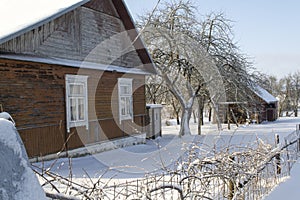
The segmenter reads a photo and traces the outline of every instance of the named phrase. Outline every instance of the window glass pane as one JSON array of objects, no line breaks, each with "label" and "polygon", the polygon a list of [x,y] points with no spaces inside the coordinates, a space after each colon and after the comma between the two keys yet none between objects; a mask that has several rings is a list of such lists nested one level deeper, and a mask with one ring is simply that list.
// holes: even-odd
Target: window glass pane
[{"label": "window glass pane", "polygon": [[123,85],[121,86],[120,87],[120,91],[121,95],[130,94],[130,91],[129,86],[125,85],[127,86]]},{"label": "window glass pane", "polygon": [[85,94],[83,93],[84,89],[84,86],[79,84],[70,84],[70,95],[81,95]]},{"label": "window glass pane", "polygon": [[127,110],[126,114],[128,115],[132,114],[130,112],[130,97],[127,97],[126,100],[126,112]]},{"label": "window glass pane", "polygon": [[78,115],[79,113],[78,118],[80,120],[84,120],[85,119],[84,104],[84,99],[83,98],[79,98],[78,101],[78,113],[79,111]]},{"label": "window glass pane", "polygon": [[120,105],[121,109],[121,115],[125,116],[126,114],[126,107],[125,109],[126,102],[126,98],[125,97],[121,97]]},{"label": "window glass pane", "polygon": [[70,110],[71,114],[70,112],[71,116],[71,121],[76,121],[77,119],[77,114],[76,103],[76,99],[72,98],[70,98]]}]

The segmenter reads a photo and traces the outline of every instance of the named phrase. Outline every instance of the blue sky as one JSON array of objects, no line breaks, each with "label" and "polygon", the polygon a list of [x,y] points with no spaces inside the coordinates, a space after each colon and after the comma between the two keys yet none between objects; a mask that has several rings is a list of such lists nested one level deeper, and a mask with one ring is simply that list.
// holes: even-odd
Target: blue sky
[{"label": "blue sky", "polygon": [[[225,13],[226,17],[233,21],[233,30],[235,35],[235,39],[243,52],[253,58],[254,66],[260,71],[281,78],[300,69],[300,1],[294,0],[235,0],[194,0],[194,4],[198,7],[199,16],[204,15],[212,11],[217,12],[221,11]],[[134,18],[148,11],[152,10],[156,4],[157,0],[125,0],[127,6]]]}]

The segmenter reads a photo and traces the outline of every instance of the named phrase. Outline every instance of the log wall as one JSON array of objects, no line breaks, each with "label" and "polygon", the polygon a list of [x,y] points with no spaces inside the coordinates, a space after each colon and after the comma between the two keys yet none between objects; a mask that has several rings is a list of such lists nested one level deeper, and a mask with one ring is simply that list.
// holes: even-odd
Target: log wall
[{"label": "log wall", "polygon": [[[96,70],[82,69],[79,72],[77,68],[39,63],[4,59],[0,59],[0,71],[1,77],[6,77],[0,79],[0,102],[3,106],[4,111],[9,112],[16,122],[17,127],[24,142],[28,153],[30,157],[45,155],[51,153],[55,153],[63,149],[65,142],[68,141],[66,146],[70,149],[81,147],[85,144],[91,144],[115,138],[124,137],[133,134],[144,132],[145,102],[145,89],[144,85],[145,79],[143,75],[125,75],[133,78],[133,84],[134,92],[133,96],[134,116],[134,121],[124,121],[119,125],[118,112],[118,104],[117,93],[112,92],[117,88],[117,79],[125,74],[114,72],[105,72]],[[86,127],[72,128],[69,134],[66,130],[65,86],[65,74],[79,74],[88,76],[89,122],[89,129],[87,132]]]}]

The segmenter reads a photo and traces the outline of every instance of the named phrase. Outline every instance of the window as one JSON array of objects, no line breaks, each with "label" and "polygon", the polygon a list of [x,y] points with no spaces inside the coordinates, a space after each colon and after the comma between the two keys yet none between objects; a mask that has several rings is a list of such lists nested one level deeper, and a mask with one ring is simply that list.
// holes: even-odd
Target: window
[{"label": "window", "polygon": [[87,92],[87,76],[75,75],[66,75],[66,102],[67,124],[67,131],[70,132],[70,128],[75,127],[82,126],[86,126],[87,130],[88,128],[88,102],[87,97],[88,99]]},{"label": "window", "polygon": [[132,98],[132,79],[124,78],[119,78],[118,81],[118,85],[119,103],[119,114],[120,124],[122,120],[134,119],[133,118],[133,108],[132,103],[133,105]]}]

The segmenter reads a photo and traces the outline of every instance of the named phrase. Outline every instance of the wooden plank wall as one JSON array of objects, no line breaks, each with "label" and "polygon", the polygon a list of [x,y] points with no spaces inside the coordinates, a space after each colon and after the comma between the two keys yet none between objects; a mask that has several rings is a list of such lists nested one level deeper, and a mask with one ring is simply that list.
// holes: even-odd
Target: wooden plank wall
[{"label": "wooden plank wall", "polygon": [[[5,111],[10,113],[15,120],[20,133],[30,157],[38,156],[56,152],[61,150],[66,138],[70,135],[66,132],[65,121],[66,117],[65,98],[65,74],[75,74],[79,73],[76,68],[45,64],[4,59],[0,59],[0,73],[2,78],[0,80],[0,104],[2,104]],[[80,74],[89,76],[88,82],[89,104],[89,115],[90,127],[88,132],[84,127],[76,129],[71,129],[72,136],[68,143],[68,148],[72,149],[83,146],[83,144],[89,144],[111,139],[139,133],[143,131],[145,112],[145,90],[144,83],[146,78],[142,75],[130,75],[133,79],[134,95],[133,93],[134,106],[135,124],[130,120],[119,125],[119,121],[117,113],[112,113],[118,111],[117,96],[113,96],[113,91],[116,87],[117,79],[125,75],[121,73],[111,72],[104,72],[86,69],[80,70]]]},{"label": "wooden plank wall", "polygon": [[[0,53],[26,54],[39,57],[52,57],[78,61],[90,61],[103,64],[121,66],[130,68],[140,66],[142,63],[135,50],[131,45],[129,52],[123,53],[123,50],[130,46],[130,41],[127,34],[121,34],[125,29],[117,12],[110,0],[93,0],[86,4],[22,35],[0,45]],[[4,59],[0,59],[0,101],[5,111],[12,114],[30,157],[39,156],[60,151],[69,135],[66,131],[65,124],[66,115],[65,110],[65,74],[78,74],[77,68],[38,63]],[[71,129],[72,136],[68,142],[68,149],[76,148],[81,146],[85,143],[93,143],[124,136],[143,131],[145,112],[145,99],[144,76],[140,75],[132,76],[134,89],[134,120],[135,124],[130,121],[124,122],[120,125],[118,119],[114,119],[118,116],[118,100],[114,90],[117,83],[117,78],[122,77],[122,73],[80,69],[80,74],[89,76],[88,82],[89,88],[89,112],[90,128],[87,132],[85,128]]]},{"label": "wooden plank wall", "polygon": [[[100,1],[93,1],[70,12],[54,20],[0,45],[0,52],[7,52],[18,53],[61,58],[80,61],[87,61],[126,67],[130,68],[143,65],[137,53],[131,44],[127,34],[119,34],[125,31],[124,26],[110,0],[102,0]],[[129,52],[122,52],[129,47]]]}]

